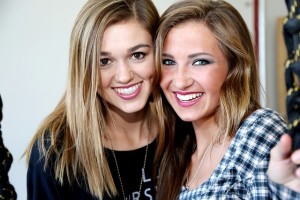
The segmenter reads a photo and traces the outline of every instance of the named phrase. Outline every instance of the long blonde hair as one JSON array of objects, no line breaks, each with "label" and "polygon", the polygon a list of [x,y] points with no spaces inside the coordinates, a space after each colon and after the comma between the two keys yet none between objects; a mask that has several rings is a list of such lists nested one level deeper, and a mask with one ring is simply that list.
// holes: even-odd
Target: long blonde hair
[{"label": "long blonde hair", "polygon": [[[251,37],[246,24],[237,10],[232,6],[226,2],[221,0],[184,0],[174,4],[167,9],[162,15],[160,21],[160,25],[158,29],[155,43],[156,47],[156,65],[160,67],[163,46],[165,38],[170,30],[180,24],[189,21],[194,21],[204,23],[216,38],[228,62],[228,72],[227,77],[221,88],[220,97],[220,105],[218,110],[216,119],[219,127],[219,138],[233,138],[241,123],[247,116],[260,107],[259,98],[260,100],[260,86],[258,78],[256,58]],[[181,186],[184,184],[186,171],[190,163],[191,149],[194,139],[193,132],[185,133],[187,139],[183,139],[176,129],[175,140],[179,145],[167,149],[163,158],[160,171],[162,171],[157,187],[158,189],[158,199],[176,199]],[[170,116],[175,113],[169,112]],[[175,172],[176,176],[170,175]]]},{"label": "long blonde hair", "polygon": [[[108,110],[105,102],[97,93],[99,78],[99,56],[101,40],[105,29],[111,25],[126,20],[133,19],[142,24],[145,29],[154,37],[159,21],[159,15],[154,5],[151,0],[89,0],[83,7],[78,16],[72,31],[70,42],[69,73],[69,77],[66,91],[55,109],[41,124],[33,138],[26,152],[27,162],[29,162],[31,151],[34,144],[37,140],[41,155],[45,160],[45,169],[51,164],[53,158],[55,159],[54,166],[55,178],[62,184],[67,180],[71,185],[73,182],[82,183],[82,177],[85,177],[84,182],[87,186],[91,194],[102,200],[105,191],[109,196],[113,196],[117,193],[104,151],[103,139],[107,130],[107,123],[105,120]],[[151,107],[157,117],[159,129],[159,133],[164,133],[164,128],[163,117],[157,114],[162,112],[162,105],[160,95],[160,91],[158,87],[153,87]],[[159,73],[158,68],[155,68],[155,73],[154,86],[158,85],[159,77]]]}]

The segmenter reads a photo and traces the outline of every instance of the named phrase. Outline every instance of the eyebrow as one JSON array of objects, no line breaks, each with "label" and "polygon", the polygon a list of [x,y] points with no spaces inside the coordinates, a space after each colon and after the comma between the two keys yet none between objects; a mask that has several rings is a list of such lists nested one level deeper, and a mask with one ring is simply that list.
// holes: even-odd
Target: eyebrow
[{"label": "eyebrow", "polygon": [[145,44],[139,44],[131,48],[129,48],[128,52],[133,52],[140,48],[146,47],[150,48],[152,46]]},{"label": "eyebrow", "polygon": [[206,55],[207,56],[213,56],[209,53],[204,53],[206,52],[202,53],[194,53],[188,56],[190,58],[194,58],[198,56]]},{"label": "eyebrow", "polygon": [[162,56],[164,57],[175,58],[171,55],[166,53],[162,53]]},{"label": "eyebrow", "polygon": [[[133,52],[140,48],[146,47],[150,48],[152,46],[145,44],[139,44],[135,46],[128,49],[128,52]],[[103,56],[107,56],[111,55],[111,53],[104,51],[100,52],[100,55]]]},{"label": "eyebrow", "polygon": [[[202,55],[211,55],[207,53],[195,53],[193,54],[188,55],[188,58],[192,58]],[[164,57],[175,58],[171,55],[166,53],[162,53],[162,56]]]},{"label": "eyebrow", "polygon": [[109,56],[111,53],[103,51],[99,53],[101,54],[99,55],[104,56]]},{"label": "eyebrow", "polygon": [[205,53],[193,53],[195,54],[191,54],[187,57],[189,58],[193,58],[201,55],[209,55]]}]

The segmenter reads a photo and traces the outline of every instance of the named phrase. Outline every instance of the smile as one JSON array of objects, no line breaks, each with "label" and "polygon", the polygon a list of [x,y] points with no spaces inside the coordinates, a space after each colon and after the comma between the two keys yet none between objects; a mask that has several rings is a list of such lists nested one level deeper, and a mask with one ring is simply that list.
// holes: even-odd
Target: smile
[{"label": "smile", "polygon": [[183,94],[176,93],[176,97],[181,101],[192,101],[198,98],[204,94],[202,93],[196,93],[183,95]]},{"label": "smile", "polygon": [[118,93],[122,95],[130,95],[134,93],[140,88],[141,84],[142,83],[139,83],[130,87],[124,88],[114,88],[114,90]]}]

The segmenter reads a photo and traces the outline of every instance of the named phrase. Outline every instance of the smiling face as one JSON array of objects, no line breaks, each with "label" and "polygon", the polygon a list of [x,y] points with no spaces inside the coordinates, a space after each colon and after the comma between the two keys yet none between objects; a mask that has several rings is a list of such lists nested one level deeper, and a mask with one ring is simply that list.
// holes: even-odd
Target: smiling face
[{"label": "smiling face", "polygon": [[220,90],[227,75],[228,65],[226,58],[220,49],[218,41],[204,23],[198,22],[186,22],[175,26],[169,31],[164,42],[162,53],[162,76],[160,85],[167,99],[179,117],[185,121],[199,122],[211,119],[214,115],[219,104],[220,96]]},{"label": "smiling face", "polygon": [[140,111],[144,108],[151,93],[154,73],[154,63],[153,42],[150,33],[137,22],[132,20],[118,23],[110,26],[104,31],[101,47],[100,64],[100,73],[101,79],[99,86],[102,88],[98,90],[103,99],[107,102],[111,110],[115,112],[132,113]]}]

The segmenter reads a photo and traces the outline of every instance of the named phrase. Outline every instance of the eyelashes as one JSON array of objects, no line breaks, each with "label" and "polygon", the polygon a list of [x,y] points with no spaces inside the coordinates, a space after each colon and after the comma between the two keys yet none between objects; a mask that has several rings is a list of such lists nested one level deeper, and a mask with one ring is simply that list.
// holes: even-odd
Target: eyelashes
[{"label": "eyelashes", "polygon": [[176,62],[170,59],[163,59],[162,62],[163,65],[175,65],[176,63]]},{"label": "eyelashes", "polygon": [[100,59],[100,66],[103,67],[108,65],[112,62],[107,58],[102,58],[104,59]]},{"label": "eyelashes", "polygon": [[139,60],[143,59],[146,55],[144,52],[136,52],[132,54],[131,58],[135,60]]},{"label": "eyelashes", "polygon": [[[134,62],[139,62],[143,61],[147,54],[144,52],[135,52],[131,54],[129,58],[131,60]],[[105,58],[101,58],[100,61],[100,67],[105,68],[106,68],[113,63],[113,59],[109,57]]]},{"label": "eyelashes", "polygon": [[205,59],[199,59],[194,61],[193,60],[193,65],[201,66],[202,65],[206,65],[211,63],[209,60]]},{"label": "eyelashes", "polygon": [[[192,63],[193,66],[201,66],[206,65],[212,63],[212,61],[208,59],[195,59],[197,60],[193,60]],[[163,59],[162,61],[162,65],[170,66],[178,64],[175,62],[177,61],[175,61],[171,59]]]}]

